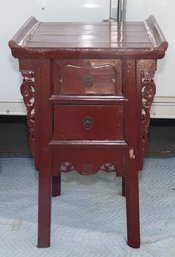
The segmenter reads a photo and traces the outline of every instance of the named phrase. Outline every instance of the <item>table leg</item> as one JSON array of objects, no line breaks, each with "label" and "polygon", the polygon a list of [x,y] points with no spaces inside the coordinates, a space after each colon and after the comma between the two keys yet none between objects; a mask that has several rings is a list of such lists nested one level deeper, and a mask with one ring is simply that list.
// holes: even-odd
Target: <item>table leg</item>
[{"label": "table leg", "polygon": [[39,194],[38,213],[38,247],[41,248],[45,248],[50,246],[50,239],[51,219],[51,180],[52,176],[46,172],[39,171]]},{"label": "table leg", "polygon": [[125,177],[122,177],[122,196],[126,196],[126,192],[124,191],[126,190],[125,185]]},{"label": "table leg", "polygon": [[139,198],[138,179],[138,172],[134,172],[131,168],[125,178],[126,195],[126,199],[127,217],[127,225],[128,241],[128,245],[134,248],[139,248],[140,246],[140,229],[139,210]]},{"label": "table leg", "polygon": [[52,196],[55,197],[60,195],[61,193],[61,171],[58,176],[52,176]]}]

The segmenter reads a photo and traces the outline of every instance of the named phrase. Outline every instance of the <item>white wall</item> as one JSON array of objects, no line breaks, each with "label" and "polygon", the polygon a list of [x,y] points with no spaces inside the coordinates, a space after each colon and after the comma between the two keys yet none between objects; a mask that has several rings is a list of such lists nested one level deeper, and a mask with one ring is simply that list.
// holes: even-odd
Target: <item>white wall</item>
[{"label": "white wall", "polygon": [[175,24],[175,1],[171,0],[128,0],[127,3],[127,20],[143,20],[147,19],[150,14],[154,15],[164,34],[166,38],[169,43],[169,46],[164,59],[158,62],[158,69],[156,74],[157,94],[159,96],[170,96],[175,95],[175,79],[174,75],[175,55],[175,31],[173,31],[173,24]]},{"label": "white wall", "polygon": [[100,21],[109,17],[109,0],[37,0],[0,0],[0,72],[0,114],[24,114],[25,110],[20,93],[20,87],[22,80],[20,73],[18,71],[18,61],[11,56],[10,50],[8,46],[8,42],[11,38],[30,16],[35,16],[38,20],[45,21]]},{"label": "white wall", "polygon": [[[38,20],[45,21],[98,21],[109,18],[109,0],[25,0],[0,0],[0,74],[0,114],[24,114],[25,110],[20,93],[20,87],[22,79],[20,74],[18,71],[18,61],[12,57],[8,46],[8,42],[25,21],[31,16],[35,16]],[[166,57],[158,62],[158,69],[155,80],[157,85],[157,93],[152,110],[152,116],[157,117],[175,117],[175,78],[174,74],[175,58],[175,31],[173,31],[173,25],[175,22],[175,16],[174,12],[175,8],[175,1],[171,0],[127,0],[127,20],[142,21],[148,18],[150,14],[153,14],[162,29],[169,44],[169,47],[166,54]]]},{"label": "white wall", "polygon": [[147,19],[150,14],[154,15],[164,34],[169,44],[169,46],[164,59],[158,61],[157,71],[155,76],[155,80],[157,88],[156,96],[152,110],[152,117],[169,118],[175,118],[175,75],[174,77],[175,71],[174,69],[175,65],[175,32],[174,28],[175,20],[175,1],[171,0],[127,0],[127,20],[143,20]]}]

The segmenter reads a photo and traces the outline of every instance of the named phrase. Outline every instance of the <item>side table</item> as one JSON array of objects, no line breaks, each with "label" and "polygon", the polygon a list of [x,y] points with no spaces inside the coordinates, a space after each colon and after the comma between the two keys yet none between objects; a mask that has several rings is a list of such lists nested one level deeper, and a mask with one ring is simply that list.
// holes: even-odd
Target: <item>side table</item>
[{"label": "side table", "polygon": [[99,169],[108,172],[115,171],[117,175],[123,177],[123,195],[126,195],[127,229],[128,245],[136,248],[140,247],[139,206],[138,174],[143,165],[143,159],[147,146],[148,140],[147,136],[150,120],[150,110],[156,90],[153,78],[156,68],[157,59],[163,58],[168,45],[154,17],[150,16],[145,22],[99,22],[95,23],[57,22],[39,22],[33,16],[26,22],[9,43],[13,56],[19,59],[19,68],[23,77],[23,82],[21,86],[21,91],[27,110],[27,120],[30,133],[30,145],[35,163],[39,173],[39,201],[38,236],[38,247],[50,247],[51,209],[51,195],[58,196],[61,192],[61,172],[75,170],[81,174],[86,175],[95,174]]}]

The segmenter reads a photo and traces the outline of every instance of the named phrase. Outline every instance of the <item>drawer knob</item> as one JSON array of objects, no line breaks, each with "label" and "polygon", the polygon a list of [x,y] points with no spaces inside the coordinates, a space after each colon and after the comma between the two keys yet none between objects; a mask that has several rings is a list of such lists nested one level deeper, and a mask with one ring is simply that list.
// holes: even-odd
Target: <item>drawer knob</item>
[{"label": "drawer knob", "polygon": [[84,128],[88,130],[92,128],[92,118],[90,117],[85,117],[84,120],[83,124]]},{"label": "drawer knob", "polygon": [[84,78],[84,83],[86,87],[91,87],[93,84],[93,79],[91,75],[86,75]]}]

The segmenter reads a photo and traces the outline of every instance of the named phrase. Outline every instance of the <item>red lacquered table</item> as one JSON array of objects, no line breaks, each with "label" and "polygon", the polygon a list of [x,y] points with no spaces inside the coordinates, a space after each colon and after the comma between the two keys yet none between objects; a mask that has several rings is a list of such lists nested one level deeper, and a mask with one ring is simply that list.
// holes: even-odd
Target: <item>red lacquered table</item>
[{"label": "red lacquered table", "polygon": [[27,110],[27,120],[30,133],[30,144],[36,167],[39,172],[39,208],[38,231],[38,247],[48,247],[50,243],[51,207],[51,196],[60,196],[61,188],[61,171],[67,172],[74,169],[82,175],[91,175],[102,169],[107,172],[115,171],[117,175],[123,177],[123,194],[126,198],[128,245],[136,248],[140,247],[138,173],[142,168],[144,155],[147,148],[147,135],[150,119],[149,113],[156,89],[153,79],[156,68],[157,59],[163,58],[168,45],[160,29],[153,16],[150,16],[148,20],[141,22],[126,22],[118,23],[114,22],[82,23],[39,22],[32,16],[17,33],[9,43],[13,56],[19,59],[19,67],[23,77],[23,82],[21,86],[21,90]]}]

